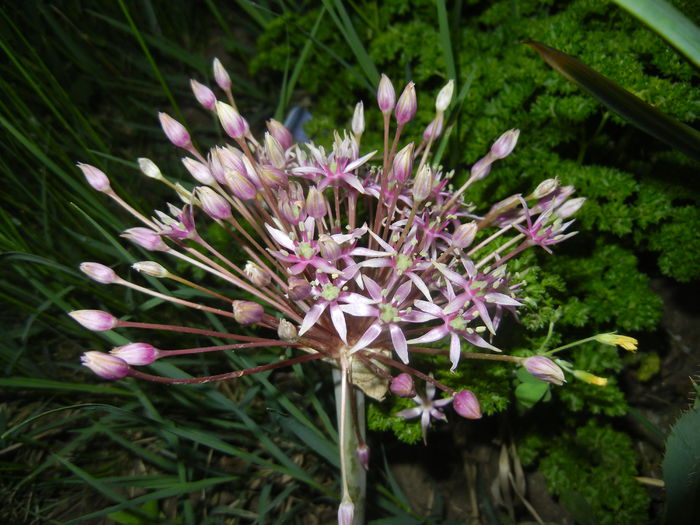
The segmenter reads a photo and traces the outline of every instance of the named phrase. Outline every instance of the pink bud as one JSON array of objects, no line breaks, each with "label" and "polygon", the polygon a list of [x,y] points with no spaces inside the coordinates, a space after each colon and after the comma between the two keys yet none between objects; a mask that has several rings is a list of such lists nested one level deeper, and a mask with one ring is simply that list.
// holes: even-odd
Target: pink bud
[{"label": "pink bud", "polygon": [[575,214],[582,207],[586,200],[587,199],[583,197],[568,200],[558,208],[556,209],[555,214],[561,219],[565,219]]},{"label": "pink bud", "polygon": [[370,453],[370,449],[366,443],[362,443],[357,447],[356,451],[358,459],[363,468],[368,471],[369,467]]},{"label": "pink bud", "polygon": [[240,172],[232,170],[227,170],[224,177],[226,185],[237,198],[244,200],[252,200],[257,194],[257,188],[244,176]]},{"label": "pink bud", "polygon": [[106,312],[99,310],[81,310],[73,311],[68,314],[70,316],[85,328],[92,331],[107,331],[113,329],[118,323],[118,319]]},{"label": "pink bud", "polygon": [[119,279],[115,272],[110,268],[102,264],[93,262],[84,262],[80,264],[80,270],[92,279],[100,283],[107,284],[113,283]]},{"label": "pink bud", "polygon": [[408,373],[401,373],[392,379],[390,386],[390,391],[395,395],[399,397],[412,398],[416,396],[416,392],[413,379]]},{"label": "pink bud", "polygon": [[283,148],[280,143],[271,133],[267,132],[264,138],[266,156],[271,164],[277,168],[284,168],[286,162]]},{"label": "pink bud", "polygon": [[474,181],[483,180],[489,173],[494,159],[491,155],[487,155],[479,160],[472,166],[470,174]]},{"label": "pink bud", "polygon": [[469,390],[460,390],[454,397],[453,402],[453,406],[456,412],[461,416],[468,419],[480,419],[482,416],[480,405],[477,398],[473,392]]},{"label": "pink bud", "polygon": [[191,143],[191,139],[189,133],[183,125],[165,113],[160,112],[159,117],[162,128],[168,139],[176,146],[182,148],[187,148]]},{"label": "pink bud", "polygon": [[426,163],[416,176],[413,185],[413,197],[415,202],[419,203],[428,198],[432,190],[433,178],[432,171]]},{"label": "pink bud", "polygon": [[443,126],[444,118],[443,113],[438,113],[437,115],[426,128],[423,134],[423,139],[426,141],[433,140],[440,136]]},{"label": "pink bud", "polygon": [[249,129],[247,121],[230,105],[224,102],[218,101],[216,104],[216,111],[223,129],[231,138],[240,139],[245,136]]},{"label": "pink bud", "polygon": [[231,217],[231,208],[227,200],[218,193],[207,186],[199,186],[196,190],[203,209],[209,216],[215,219],[222,220]]},{"label": "pink bud", "polygon": [[500,136],[494,143],[491,148],[491,153],[495,159],[502,159],[508,156],[513,151],[518,139],[520,131],[517,129],[511,129]]},{"label": "pink bud", "polygon": [[167,245],[166,245],[160,235],[151,229],[143,227],[135,227],[126,230],[121,236],[131,241],[149,251],[168,251],[169,249]]},{"label": "pink bud", "polygon": [[549,358],[540,355],[528,358],[523,361],[523,365],[528,372],[538,379],[561,386],[565,381],[565,377],[561,368]]},{"label": "pink bud", "polygon": [[286,172],[272,165],[264,165],[259,167],[260,180],[264,182],[265,185],[271,188],[281,188],[287,185],[288,178]]},{"label": "pink bud", "polygon": [[205,185],[210,185],[214,184],[215,180],[209,168],[204,164],[198,161],[188,157],[186,157],[181,159],[182,163],[195,180]]},{"label": "pink bud", "polygon": [[364,131],[365,127],[364,111],[363,106],[363,102],[361,101],[356,104],[353,116],[351,127],[353,134],[357,136],[361,135]]},{"label": "pink bud", "polygon": [[216,101],[216,97],[212,90],[208,87],[204,85],[193,79],[191,79],[190,82],[192,90],[198,102],[206,109],[211,111],[215,110]]},{"label": "pink bud", "polygon": [[338,509],[338,525],[352,525],[354,518],[354,505],[351,501],[347,500],[343,500]]},{"label": "pink bud", "polygon": [[473,221],[465,224],[461,224],[456,228],[452,238],[452,242],[457,248],[463,249],[471,245],[478,230],[477,222]]},{"label": "pink bud", "polygon": [[231,85],[231,81],[230,77],[228,73],[218,58],[213,58],[213,71],[216,83],[221,89],[225,90],[230,89]]},{"label": "pink bud", "polygon": [[265,270],[257,264],[251,261],[248,261],[245,266],[244,271],[245,274],[248,278],[256,287],[261,288],[265,287],[270,284],[271,280],[271,276],[269,272]]},{"label": "pink bud", "polygon": [[396,97],[394,88],[389,78],[384,74],[382,74],[378,88],[377,97],[378,105],[383,114],[387,114],[391,112],[395,105]]},{"label": "pink bud", "polygon": [[540,199],[550,194],[556,190],[559,186],[559,181],[557,177],[553,177],[545,180],[541,182],[533,192],[532,196],[537,199]]},{"label": "pink bud", "polygon": [[269,131],[273,137],[275,137],[285,151],[290,148],[294,141],[293,136],[289,130],[281,123],[271,118],[266,124]]},{"label": "pink bud", "polygon": [[153,346],[147,343],[131,343],[129,344],[113,348],[110,352],[110,354],[119,358],[130,365],[139,366],[148,365],[154,362],[158,357],[158,350]]},{"label": "pink bud", "polygon": [[224,176],[225,172],[225,168],[221,156],[221,151],[224,151],[220,148],[216,147],[211,149],[208,155],[208,163],[210,171],[215,179],[219,184],[224,184],[225,182]]},{"label": "pink bud", "polygon": [[130,370],[128,364],[123,360],[118,357],[106,353],[95,351],[87,351],[81,357],[81,364],[91,369],[94,373],[103,378],[113,380],[120,379],[127,376]]},{"label": "pink bud", "polygon": [[325,216],[327,212],[326,200],[322,192],[315,187],[311,187],[308,192],[306,202],[306,206],[308,215],[316,219],[319,219]]},{"label": "pink bud", "polygon": [[254,302],[237,300],[232,302],[233,311],[235,319],[237,322],[243,325],[249,325],[259,323],[262,319],[264,311],[261,305]]},{"label": "pink bud", "polygon": [[288,292],[287,294],[290,300],[296,301],[299,300],[303,300],[307,298],[311,295],[311,285],[303,278],[293,276],[289,278],[288,288]]},{"label": "pink bud", "polygon": [[327,261],[332,263],[338,260],[342,254],[342,250],[339,244],[329,236],[323,236],[318,243],[322,257]]},{"label": "pink bud", "polygon": [[411,142],[397,153],[394,158],[392,171],[393,177],[399,184],[403,184],[409,177],[412,171],[413,163],[413,156],[414,144]]},{"label": "pink bud", "polygon": [[82,163],[78,163],[77,165],[81,170],[87,181],[91,186],[94,189],[101,192],[105,192],[110,190],[110,183],[108,178],[104,172],[94,166]]},{"label": "pink bud", "polygon": [[414,117],[417,110],[417,102],[414,83],[413,82],[409,82],[400,96],[395,109],[395,117],[398,124],[404,124],[411,120]]}]

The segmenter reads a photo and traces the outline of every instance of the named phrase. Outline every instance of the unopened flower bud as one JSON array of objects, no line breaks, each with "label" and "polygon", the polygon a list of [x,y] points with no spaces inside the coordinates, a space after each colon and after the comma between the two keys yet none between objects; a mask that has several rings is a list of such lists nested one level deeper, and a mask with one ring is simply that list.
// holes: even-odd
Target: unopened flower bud
[{"label": "unopened flower bud", "polygon": [[231,138],[240,139],[245,136],[249,129],[247,121],[230,105],[224,102],[217,101],[216,106],[216,111],[223,129]]},{"label": "unopened flower bud", "polygon": [[270,273],[252,261],[248,261],[243,271],[254,286],[261,288],[265,287],[271,283],[271,277]]},{"label": "unopened flower bud", "polygon": [[342,250],[339,244],[330,237],[325,235],[318,243],[322,257],[328,261],[332,263],[336,261],[342,254]]},{"label": "unopened flower bud", "polygon": [[366,443],[363,443],[357,446],[356,453],[359,461],[365,471],[369,471],[370,449]]},{"label": "unopened flower bud", "polygon": [[159,115],[161,126],[168,139],[176,146],[182,148],[187,148],[191,143],[190,135],[184,126],[164,112],[160,112]]},{"label": "unopened flower bud", "polygon": [[191,88],[198,102],[206,109],[211,111],[215,110],[216,101],[216,97],[212,90],[208,87],[204,85],[193,79],[191,79],[190,82]]},{"label": "unopened flower bud", "polygon": [[411,142],[399,151],[394,157],[392,171],[393,177],[399,184],[403,184],[409,177],[412,171],[413,165],[413,157],[414,143]]},{"label": "unopened flower bud", "polygon": [[295,342],[298,338],[298,331],[294,324],[284,319],[280,319],[278,327],[278,336],[281,340],[289,342]]},{"label": "unopened flower bud", "polygon": [[123,378],[127,376],[129,372],[129,365],[123,360],[118,357],[103,352],[95,351],[89,351],[82,354],[81,359],[81,364],[87,367],[99,376],[105,379],[114,380]]},{"label": "unopened flower bud", "polygon": [[68,314],[71,317],[85,328],[92,331],[107,331],[112,329],[116,326],[118,322],[117,318],[106,312],[99,310],[91,310],[87,309],[73,311]]},{"label": "unopened flower bud", "polygon": [[554,191],[559,187],[559,181],[557,177],[553,177],[545,180],[541,182],[533,192],[532,195],[535,199],[540,199],[550,194]]},{"label": "unopened flower bud", "polygon": [[617,345],[621,347],[625,350],[635,352],[637,349],[638,341],[634,338],[627,336],[614,333],[595,334],[594,339],[598,342],[609,345]]},{"label": "unopened flower bud", "polygon": [[152,277],[161,278],[168,277],[169,273],[163,266],[156,262],[152,261],[141,261],[133,264],[132,268],[141,273],[143,273]]},{"label": "unopened flower bud", "polygon": [[423,140],[428,141],[434,140],[440,136],[443,127],[444,117],[442,113],[438,113],[435,118],[431,121],[425,129],[423,133]]},{"label": "unopened flower bud", "polygon": [[110,183],[106,174],[101,170],[91,165],[81,163],[76,164],[81,170],[87,181],[93,189],[102,192],[106,192],[110,190]]},{"label": "unopened flower bud", "polygon": [[115,272],[110,268],[100,263],[92,262],[82,262],[79,267],[82,272],[92,279],[100,283],[107,284],[113,283],[119,279]]},{"label": "unopened flower bud", "polygon": [[319,219],[325,216],[327,212],[326,200],[322,192],[320,191],[314,186],[309,189],[306,200],[306,208],[308,215],[316,219]]},{"label": "unopened flower bud", "polygon": [[271,164],[277,168],[284,168],[286,163],[284,151],[280,143],[270,132],[265,133],[264,141],[266,154]]},{"label": "unopened flower bud", "polygon": [[365,127],[364,111],[363,106],[363,102],[361,101],[356,104],[351,125],[352,131],[356,138],[362,135],[364,131]]},{"label": "unopened flower bud", "polygon": [[563,371],[554,361],[544,356],[537,355],[524,360],[523,364],[526,370],[537,379],[560,386],[566,381]]},{"label": "unopened flower bud", "polygon": [[339,505],[338,514],[338,525],[352,525],[354,518],[354,504],[349,500],[345,500]]},{"label": "unopened flower bud", "polygon": [[587,199],[583,197],[579,197],[581,198],[570,199],[563,203],[560,207],[555,210],[555,214],[561,219],[565,219],[575,214],[582,207],[586,200]]},{"label": "unopened flower bud", "polygon": [[215,180],[209,168],[204,164],[198,161],[188,157],[186,157],[181,159],[182,163],[195,180],[204,185],[210,185],[214,184]]},{"label": "unopened flower bud", "polygon": [[222,220],[231,217],[231,208],[227,200],[214,190],[206,186],[197,187],[197,195],[201,203],[203,210],[211,217],[215,219]]},{"label": "unopened flower bud", "polygon": [[377,98],[379,109],[385,114],[389,113],[394,109],[396,98],[395,91],[393,85],[388,77],[382,73],[378,88]]},{"label": "unopened flower bud", "polygon": [[493,160],[492,155],[487,155],[476,162],[472,167],[470,173],[470,177],[475,181],[482,180],[487,177],[490,171]]},{"label": "unopened flower bud", "polygon": [[151,229],[143,227],[136,227],[125,230],[121,236],[130,240],[136,244],[149,251],[168,251],[169,249],[167,245],[166,245],[160,235]]},{"label": "unopened flower bud", "polygon": [[231,81],[230,77],[228,73],[218,58],[213,58],[213,71],[215,80],[217,84],[221,89],[226,90],[230,89],[231,85]]},{"label": "unopened flower bud", "polygon": [[412,377],[407,373],[401,373],[392,379],[390,386],[390,391],[395,395],[399,397],[412,398],[416,395],[415,385]]},{"label": "unopened flower bud", "polygon": [[578,379],[590,384],[597,386],[606,386],[608,382],[607,378],[596,376],[588,372],[581,370],[573,370],[573,375]]},{"label": "unopened flower bud", "polygon": [[511,129],[500,136],[494,143],[491,148],[491,153],[495,159],[502,159],[508,156],[513,151],[518,139],[520,131],[517,129]]},{"label": "unopened flower bud", "polygon": [[432,190],[433,179],[433,175],[430,168],[426,163],[416,176],[413,185],[413,197],[415,202],[419,203],[428,198]]},{"label": "unopened flower bud", "polygon": [[289,279],[288,286],[287,295],[289,299],[294,301],[303,300],[307,298],[311,295],[311,286],[307,280],[303,278],[291,276]]},{"label": "unopened flower bud", "polygon": [[271,165],[264,165],[259,168],[260,176],[260,180],[264,182],[264,185],[270,188],[281,188],[286,186],[288,179],[287,175],[283,170]]},{"label": "unopened flower bud", "polygon": [[250,180],[239,172],[232,170],[227,170],[224,175],[224,179],[227,186],[236,197],[243,200],[252,200],[257,194],[257,189]]},{"label": "unopened flower bud", "polygon": [[413,82],[409,82],[399,98],[395,110],[395,117],[398,124],[404,124],[410,121],[414,117],[417,110],[417,102],[415,90],[415,86]]},{"label": "unopened flower bud", "polygon": [[465,389],[456,393],[453,399],[453,409],[461,416],[468,419],[480,419],[482,416],[480,405],[477,398],[473,392]]},{"label": "unopened flower bud", "polygon": [[472,222],[461,224],[456,228],[452,238],[452,244],[462,250],[472,244],[478,230],[477,222],[472,221]]},{"label": "unopened flower bud", "polygon": [[128,365],[141,366],[148,365],[154,362],[158,357],[158,350],[153,346],[147,343],[132,343],[114,348],[110,351],[110,354],[119,358],[126,362]]},{"label": "unopened flower bud", "polygon": [[255,302],[238,300],[232,302],[233,311],[235,320],[242,325],[249,325],[259,323],[262,319],[264,311],[261,305]]},{"label": "unopened flower bud", "polygon": [[277,140],[285,151],[290,148],[294,141],[293,136],[291,133],[283,124],[276,120],[270,118],[266,124],[269,131]]},{"label": "unopened flower bud", "polygon": [[148,177],[158,180],[162,180],[163,176],[160,170],[156,164],[150,159],[146,158],[138,158],[137,161],[141,172]]},{"label": "unopened flower bud", "polygon": [[438,113],[442,113],[446,111],[452,99],[454,88],[455,83],[453,79],[450,79],[446,85],[440,90],[436,99],[436,110]]}]

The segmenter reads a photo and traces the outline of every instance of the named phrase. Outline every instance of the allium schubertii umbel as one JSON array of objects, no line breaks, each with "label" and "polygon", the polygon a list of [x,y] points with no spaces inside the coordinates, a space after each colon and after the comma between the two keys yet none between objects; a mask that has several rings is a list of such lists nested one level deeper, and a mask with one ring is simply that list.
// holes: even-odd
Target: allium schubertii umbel
[{"label": "allium schubertii umbel", "polygon": [[[98,331],[126,328],[142,330],[145,339],[104,352],[86,351],[81,362],[103,378],[118,379],[128,376],[161,383],[182,384],[232,380],[251,373],[312,361],[329,363],[339,377],[339,423],[342,497],[337,516],[341,524],[356,521],[362,498],[357,464],[368,467],[369,450],[359,429],[363,412],[358,406],[358,391],[380,402],[388,394],[411,398],[418,406],[398,412],[396,417],[419,418],[424,440],[432,419],[445,419],[449,405],[460,416],[474,420],[482,416],[477,397],[467,388],[457,391],[416,368],[422,354],[443,355],[450,370],[469,365],[467,358],[494,359],[522,365],[538,379],[556,384],[564,383],[563,364],[543,355],[525,359],[501,353],[493,339],[506,312],[514,315],[523,303],[518,282],[508,274],[508,262],[524,250],[538,246],[546,250],[571,236],[571,217],[583,203],[570,186],[560,186],[556,178],[544,181],[530,195],[515,195],[489,207],[468,201],[470,187],[487,177],[493,165],[513,152],[519,130],[505,131],[458,185],[453,183],[453,173],[431,163],[430,149],[441,133],[454,86],[451,80],[437,95],[435,117],[417,143],[404,137],[404,129],[417,112],[415,85],[409,82],[397,100],[391,80],[382,75],[376,99],[384,120],[383,151],[362,151],[364,116],[362,102],[357,105],[350,130],[333,133],[332,147],[295,143],[292,134],[278,121],[270,120],[261,142],[256,139],[236,107],[227,70],[214,60],[215,79],[227,98],[219,101],[212,90],[194,80],[190,84],[199,103],[217,116],[230,141],[205,150],[195,147],[186,128],[164,112],[158,116],[168,140],[185,153],[181,163],[194,180],[189,186],[171,182],[150,159],[138,159],[142,173],[173,188],[173,201],[151,213],[141,214],[115,193],[106,174],[94,166],[78,164],[90,185],[115,200],[140,223],[124,232],[123,237],[148,251],[160,252],[205,271],[225,289],[237,288],[244,294],[234,298],[207,284],[193,282],[154,261],[135,262],[133,268],[151,277],[173,280],[208,295],[212,301],[192,302],[123,279],[107,265],[85,261],[80,270],[100,283],[126,286],[150,296],[220,316],[231,332],[212,331],[203,317],[201,326],[140,323],[97,310],[74,311],[70,315],[87,329]],[[243,349],[267,350],[269,364],[205,377],[177,379],[144,373],[141,367],[172,355]],[[147,343],[149,331],[193,334],[227,340],[230,344],[199,348],[164,350]],[[213,220],[229,235],[230,243],[214,246],[203,237]],[[288,347],[297,355],[284,360],[278,356]],[[240,326],[257,326],[240,334]]]}]

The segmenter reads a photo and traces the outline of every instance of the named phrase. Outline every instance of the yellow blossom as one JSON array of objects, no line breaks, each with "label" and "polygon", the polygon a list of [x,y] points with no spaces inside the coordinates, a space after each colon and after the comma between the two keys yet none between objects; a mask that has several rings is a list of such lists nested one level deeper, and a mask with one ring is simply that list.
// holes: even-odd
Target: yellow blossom
[{"label": "yellow blossom", "polygon": [[573,375],[578,379],[593,385],[600,386],[606,386],[608,382],[607,378],[600,377],[584,371],[582,370],[574,370]]},{"label": "yellow blossom", "polygon": [[601,343],[611,345],[617,345],[621,347],[625,350],[635,352],[637,349],[638,341],[634,338],[628,336],[611,333],[607,333],[603,334],[597,334],[594,339]]}]

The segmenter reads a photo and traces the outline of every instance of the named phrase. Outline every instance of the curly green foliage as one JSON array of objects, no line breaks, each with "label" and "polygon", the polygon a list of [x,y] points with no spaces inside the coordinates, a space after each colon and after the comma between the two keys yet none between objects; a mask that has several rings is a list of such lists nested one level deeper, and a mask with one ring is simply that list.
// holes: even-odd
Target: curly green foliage
[{"label": "curly green foliage", "polygon": [[591,419],[584,425],[569,433],[548,436],[539,431],[528,434],[517,449],[524,466],[536,464],[546,477],[549,490],[560,497],[562,501],[576,517],[578,522],[584,522],[581,512],[590,511],[599,524],[634,524],[647,522],[648,516],[647,511],[650,501],[648,493],[634,478],[637,474],[637,459],[631,439],[625,434],[614,430],[608,425],[601,425],[596,419]]}]

